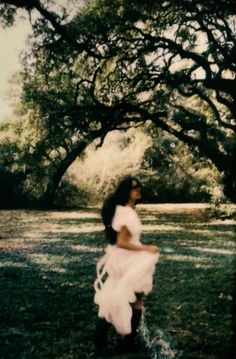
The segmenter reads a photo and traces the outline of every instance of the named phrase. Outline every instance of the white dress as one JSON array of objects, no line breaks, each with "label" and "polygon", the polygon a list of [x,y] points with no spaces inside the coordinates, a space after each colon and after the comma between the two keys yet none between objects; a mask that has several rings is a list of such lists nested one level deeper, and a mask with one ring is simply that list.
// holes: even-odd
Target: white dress
[{"label": "white dress", "polygon": [[[153,254],[146,251],[129,250],[120,248],[115,245],[108,245],[105,250],[105,255],[101,258],[97,264],[97,278],[94,283],[95,293],[94,301],[99,307],[98,316],[104,318],[114,326],[117,332],[123,335],[131,333],[131,324],[132,308],[130,304],[136,301],[136,293],[142,293],[147,294],[152,290],[153,276],[155,269],[155,265],[159,259],[159,253]],[[135,210],[128,206],[117,205],[111,227],[119,233],[123,225],[127,227],[131,235],[130,241],[137,245],[141,244],[140,239],[141,229],[141,223]]]}]

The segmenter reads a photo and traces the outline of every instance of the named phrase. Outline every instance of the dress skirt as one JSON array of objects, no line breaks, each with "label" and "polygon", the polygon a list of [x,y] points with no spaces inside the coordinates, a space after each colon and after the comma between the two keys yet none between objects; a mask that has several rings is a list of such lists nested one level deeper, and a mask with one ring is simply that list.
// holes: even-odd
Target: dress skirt
[{"label": "dress skirt", "polygon": [[98,316],[104,318],[114,326],[117,332],[123,335],[131,333],[131,324],[132,310],[131,303],[136,302],[136,293],[141,293],[148,294],[152,289],[155,266],[159,259],[159,253],[154,254],[144,251],[129,250],[120,248],[115,245],[108,245],[106,248],[105,255],[101,258],[97,264],[97,277],[94,284],[95,292],[94,302],[99,306]]}]

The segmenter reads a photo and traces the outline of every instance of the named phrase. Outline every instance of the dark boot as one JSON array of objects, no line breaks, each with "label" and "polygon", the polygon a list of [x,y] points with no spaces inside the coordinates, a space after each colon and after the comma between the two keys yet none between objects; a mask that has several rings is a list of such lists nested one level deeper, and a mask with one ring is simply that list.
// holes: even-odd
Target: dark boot
[{"label": "dark boot", "polygon": [[111,324],[108,322],[103,318],[98,318],[96,325],[96,327],[94,339],[95,349],[97,353],[101,353],[106,349],[107,343],[107,338],[108,330]]},{"label": "dark boot", "polygon": [[140,309],[132,308],[131,328],[131,333],[125,336],[124,339],[124,345],[126,350],[129,351],[135,349],[135,338],[138,327],[141,319],[142,313],[142,309]]}]

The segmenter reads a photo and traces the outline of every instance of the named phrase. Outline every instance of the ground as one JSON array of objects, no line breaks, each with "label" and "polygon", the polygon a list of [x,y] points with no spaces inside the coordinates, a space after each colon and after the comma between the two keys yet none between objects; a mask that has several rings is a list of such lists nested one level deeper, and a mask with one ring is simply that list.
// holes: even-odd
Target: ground
[{"label": "ground", "polygon": [[[0,211],[0,359],[76,359],[97,358],[94,353],[93,336],[97,313],[97,309],[93,302],[96,260],[102,255],[105,246],[102,226],[98,208],[88,208],[83,210],[69,211],[30,211],[24,210]],[[161,249],[161,257],[156,269],[153,292],[145,298],[145,313],[139,335],[147,347],[146,354],[128,354],[127,358],[185,359],[233,359],[233,307],[235,291],[235,220],[224,217],[219,219],[209,216],[208,205],[188,205],[139,205],[138,209],[143,225],[143,242],[157,244]],[[111,330],[108,349],[114,349],[120,338]],[[113,353],[113,358],[122,358],[117,354]]]}]

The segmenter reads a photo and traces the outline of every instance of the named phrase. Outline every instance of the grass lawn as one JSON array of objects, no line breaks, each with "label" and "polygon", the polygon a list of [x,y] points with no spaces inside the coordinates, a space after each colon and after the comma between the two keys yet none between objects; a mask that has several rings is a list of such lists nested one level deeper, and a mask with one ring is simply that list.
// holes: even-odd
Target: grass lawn
[{"label": "grass lawn", "polygon": [[[103,253],[104,246],[103,231],[98,208],[89,208],[85,210],[71,211],[0,211],[0,359],[76,359],[94,358],[93,334],[98,310],[93,303],[95,271],[95,263]],[[156,270],[153,291],[145,300],[145,314],[142,332],[149,349],[150,357],[160,359],[233,359],[233,305],[235,311],[235,231],[236,221],[229,219],[210,219],[206,215],[206,208],[202,205],[140,205],[138,209],[143,225],[143,242],[157,244],[161,249],[161,258]],[[117,339],[112,331],[110,341]]]}]

